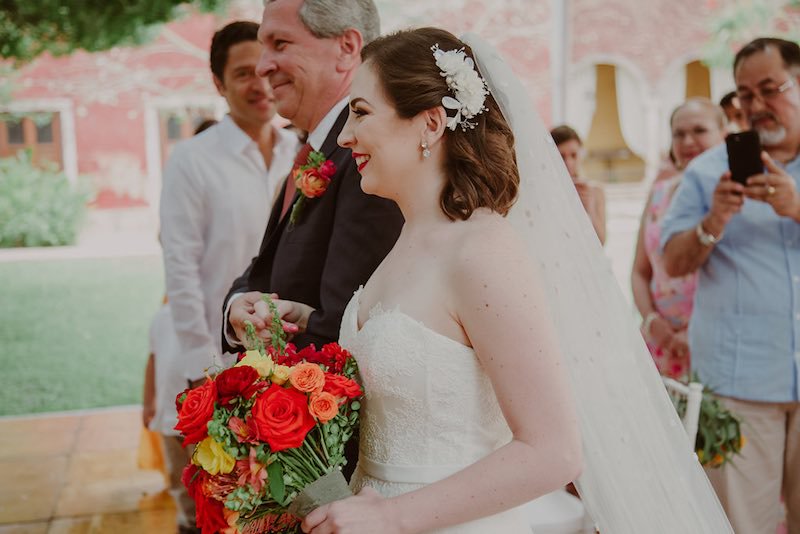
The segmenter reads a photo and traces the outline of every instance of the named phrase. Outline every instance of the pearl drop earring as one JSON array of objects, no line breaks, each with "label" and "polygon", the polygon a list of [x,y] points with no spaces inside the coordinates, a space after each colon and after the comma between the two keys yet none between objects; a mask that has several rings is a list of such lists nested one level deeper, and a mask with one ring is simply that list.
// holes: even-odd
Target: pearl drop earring
[{"label": "pearl drop earring", "polygon": [[422,154],[424,158],[428,158],[431,156],[431,152],[426,141],[422,141],[421,146],[422,150]]}]

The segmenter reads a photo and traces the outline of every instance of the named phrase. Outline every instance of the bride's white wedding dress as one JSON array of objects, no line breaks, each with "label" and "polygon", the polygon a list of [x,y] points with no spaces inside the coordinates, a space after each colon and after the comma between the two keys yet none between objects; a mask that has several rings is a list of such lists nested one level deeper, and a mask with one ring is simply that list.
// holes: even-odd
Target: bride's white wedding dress
[{"label": "bride's white wedding dress", "polygon": [[[510,441],[511,434],[500,409],[491,384],[472,349],[426,327],[420,322],[396,309],[382,309],[378,303],[360,329],[357,322],[361,287],[354,295],[344,312],[339,341],[357,360],[366,393],[361,418],[358,464],[350,484],[355,492],[368,485],[387,497],[403,494],[447,477],[475,462]],[[516,508],[502,513],[442,530],[436,533],[483,534],[489,533],[531,534],[522,509]],[[478,498],[482,489],[475,488]]]}]

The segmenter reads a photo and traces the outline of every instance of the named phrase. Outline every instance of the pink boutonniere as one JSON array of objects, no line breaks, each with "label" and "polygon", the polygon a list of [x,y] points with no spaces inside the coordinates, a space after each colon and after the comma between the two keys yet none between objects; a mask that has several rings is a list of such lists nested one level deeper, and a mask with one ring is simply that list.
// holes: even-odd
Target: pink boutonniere
[{"label": "pink boutonniere", "polygon": [[323,153],[318,151],[313,151],[309,153],[306,164],[299,167],[295,172],[293,176],[296,188],[300,192],[300,196],[292,208],[289,221],[292,225],[296,223],[302,211],[306,199],[310,199],[317,198],[323,195],[327,189],[336,170],[335,164],[330,160],[326,159]]}]

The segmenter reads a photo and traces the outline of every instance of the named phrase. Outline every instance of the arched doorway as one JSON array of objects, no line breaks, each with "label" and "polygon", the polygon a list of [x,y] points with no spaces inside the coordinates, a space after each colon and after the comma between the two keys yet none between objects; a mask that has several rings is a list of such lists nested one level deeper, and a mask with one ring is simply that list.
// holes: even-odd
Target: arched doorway
[{"label": "arched doorway", "polygon": [[585,140],[586,156],[583,169],[587,178],[607,182],[626,182],[642,180],[645,173],[645,161],[630,148],[624,137],[620,117],[617,67],[612,64],[596,64],[595,69],[595,106],[588,135]]}]

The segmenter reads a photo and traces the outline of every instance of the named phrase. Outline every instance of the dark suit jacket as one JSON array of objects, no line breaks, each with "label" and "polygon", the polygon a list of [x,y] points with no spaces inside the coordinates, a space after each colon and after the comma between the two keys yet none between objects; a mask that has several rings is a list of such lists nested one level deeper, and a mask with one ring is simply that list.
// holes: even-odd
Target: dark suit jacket
[{"label": "dark suit jacket", "polygon": [[[344,309],[357,287],[365,283],[395,243],[404,221],[396,203],[363,193],[360,187],[360,176],[350,150],[339,147],[336,141],[347,119],[348,110],[344,109],[320,149],[336,166],[337,170],[325,194],[315,199],[306,199],[297,223],[290,229],[288,224],[289,214],[280,219],[285,186],[277,196],[259,253],[242,276],[235,280],[223,305],[223,310],[232,294],[250,291],[275,292],[283,299],[305,303],[315,308],[305,333],[295,336],[293,341],[299,348],[313,343],[319,348],[326,343],[337,340]],[[236,352],[235,348],[228,345],[223,334],[222,339],[223,351]]]}]

